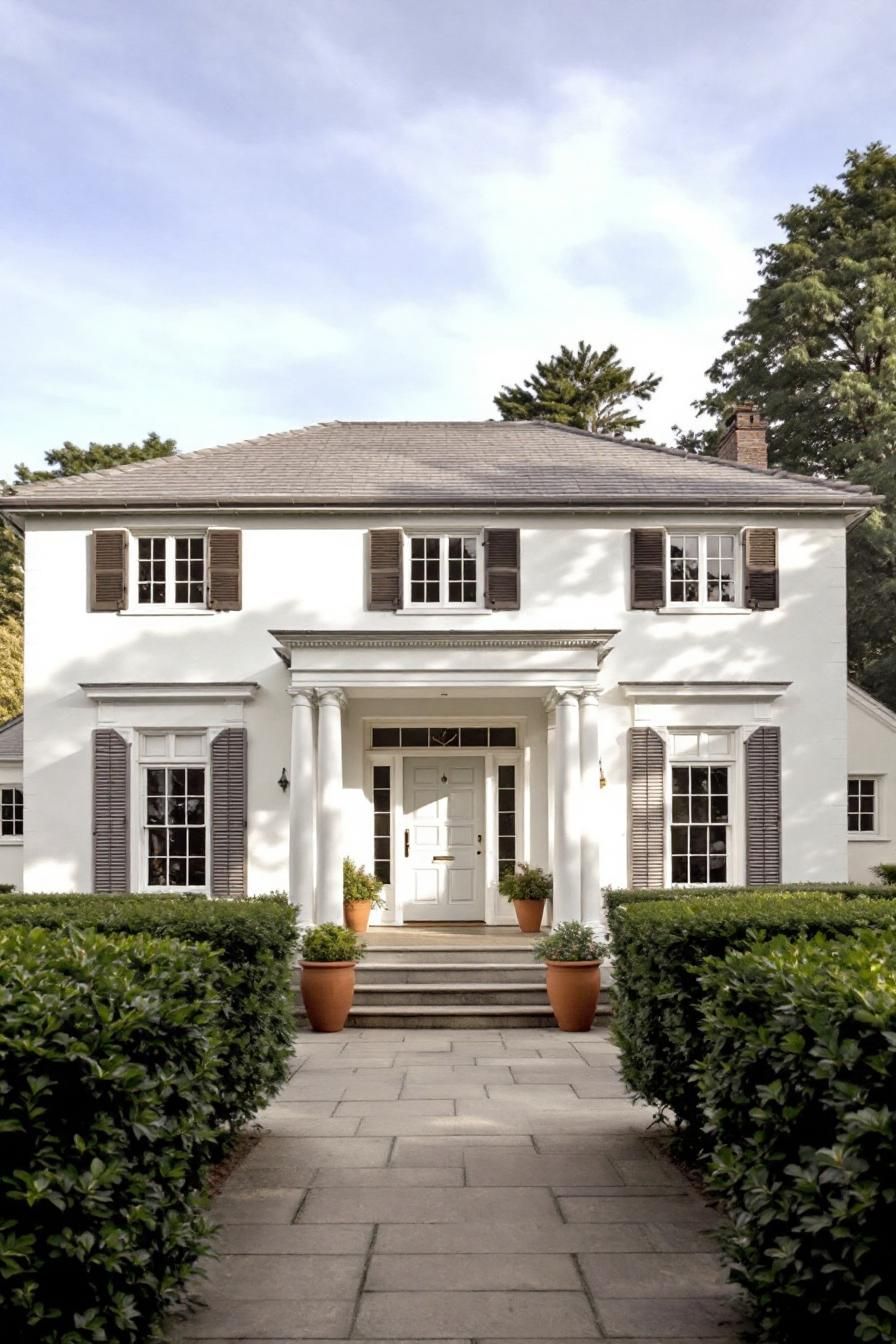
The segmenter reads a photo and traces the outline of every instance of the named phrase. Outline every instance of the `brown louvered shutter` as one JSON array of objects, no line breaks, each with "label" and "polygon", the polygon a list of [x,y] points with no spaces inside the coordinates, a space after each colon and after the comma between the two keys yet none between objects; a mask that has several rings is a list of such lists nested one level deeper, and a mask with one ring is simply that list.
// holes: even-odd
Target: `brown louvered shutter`
[{"label": "brown louvered shutter", "polygon": [[485,605],[497,610],[511,610],[520,608],[520,529],[490,529],[485,532],[484,562],[485,570],[484,597]]},{"label": "brown louvered shutter", "polygon": [[663,740],[653,728],[634,727],[629,730],[631,819],[631,885],[636,888],[662,887],[664,883],[664,843],[665,825],[664,802],[665,752]]},{"label": "brown louvered shutter", "polygon": [[93,734],[93,889],[101,893],[120,893],[129,891],[129,776],[130,746],[119,733],[111,729],[96,729]]},{"label": "brown louvered shutter", "polygon": [[376,529],[368,532],[368,610],[396,610],[402,607],[402,533],[400,529]]},{"label": "brown louvered shutter", "polygon": [[631,605],[633,609],[656,610],[665,605],[665,532],[661,529],[633,529],[631,533]]},{"label": "brown louvered shutter", "polygon": [[744,532],[745,605],[756,610],[775,609],[779,604],[779,592],[777,546],[777,529],[751,528]]},{"label": "brown louvered shutter", "polygon": [[116,611],[124,609],[127,604],[127,571],[128,533],[123,530],[97,530],[91,533],[90,544],[89,605],[90,611]]},{"label": "brown louvered shutter", "polygon": [[207,537],[207,601],[210,608],[221,611],[241,610],[241,532],[237,529],[214,529],[209,530]]},{"label": "brown louvered shutter", "polygon": [[782,867],[781,850],[781,752],[780,729],[776,727],[760,727],[746,741],[746,881],[749,886],[780,883]]},{"label": "brown louvered shutter", "polygon": [[225,729],[212,740],[210,753],[211,765],[210,795],[211,799],[211,849],[210,890],[213,897],[240,897],[246,895],[247,883],[247,734],[244,728]]}]

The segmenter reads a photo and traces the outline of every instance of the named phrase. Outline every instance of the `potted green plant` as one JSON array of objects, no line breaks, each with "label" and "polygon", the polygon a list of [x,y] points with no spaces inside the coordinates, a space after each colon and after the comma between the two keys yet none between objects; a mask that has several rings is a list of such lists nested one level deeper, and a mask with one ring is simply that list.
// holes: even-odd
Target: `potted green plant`
[{"label": "potted green plant", "polygon": [[365,950],[354,931],[332,923],[324,923],[306,929],[300,941],[301,989],[303,1001],[312,1030],[320,1032],[337,1032],[342,1030],[351,1008],[354,992],[356,963],[365,956]]},{"label": "potted green plant", "polygon": [[386,903],[381,895],[382,883],[378,877],[367,872],[362,865],[357,865],[346,857],[343,862],[343,901],[345,922],[348,928],[358,933],[367,932],[371,910],[375,908],[383,908]]},{"label": "potted green plant", "polygon": [[501,876],[498,889],[514,907],[520,930],[525,933],[537,933],[541,926],[545,903],[552,896],[553,882],[552,876],[540,868],[519,863],[516,868],[509,868]]},{"label": "potted green plant", "polygon": [[533,948],[535,959],[546,961],[547,971],[546,981],[549,1000],[560,1030],[570,1032],[582,1032],[591,1030],[600,992],[600,963],[609,950],[607,944],[598,940],[591,929],[575,920],[558,924],[551,933],[538,941]]}]

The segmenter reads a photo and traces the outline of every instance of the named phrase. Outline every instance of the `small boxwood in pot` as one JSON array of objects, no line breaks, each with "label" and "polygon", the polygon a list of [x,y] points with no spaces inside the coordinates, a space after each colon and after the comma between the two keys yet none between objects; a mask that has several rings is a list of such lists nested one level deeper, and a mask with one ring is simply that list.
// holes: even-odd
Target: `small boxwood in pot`
[{"label": "small boxwood in pot", "polygon": [[367,929],[371,910],[385,907],[386,903],[381,894],[383,883],[378,877],[367,872],[363,866],[355,864],[351,859],[345,858],[343,862],[343,901],[345,922],[349,928],[358,933],[365,933]]},{"label": "small boxwood in pot", "polygon": [[553,877],[541,868],[519,863],[515,868],[509,868],[500,876],[499,891],[513,905],[521,931],[529,933],[538,932],[541,926],[545,902],[553,897]]},{"label": "small boxwood in pot", "polygon": [[591,929],[575,920],[559,923],[551,933],[537,942],[533,949],[534,957],[547,963],[546,985],[549,999],[559,1027],[562,1031],[579,1032],[591,1030],[600,991],[600,963],[608,951],[607,945],[599,940]]},{"label": "small boxwood in pot", "polygon": [[304,1004],[312,1030],[323,1032],[342,1031],[351,1008],[355,981],[355,964],[365,956],[365,948],[352,930],[331,922],[307,928],[301,939],[300,948],[302,972],[301,989]]}]

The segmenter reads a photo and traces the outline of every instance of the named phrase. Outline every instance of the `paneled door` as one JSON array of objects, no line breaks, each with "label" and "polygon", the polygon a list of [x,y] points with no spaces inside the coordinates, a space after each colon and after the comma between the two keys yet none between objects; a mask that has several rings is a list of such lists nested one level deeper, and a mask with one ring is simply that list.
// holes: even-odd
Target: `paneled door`
[{"label": "paneled door", "polygon": [[404,834],[398,838],[402,843],[404,890],[403,914],[406,921],[484,920],[484,868],[482,859],[484,823],[484,762],[474,757],[457,759],[407,758],[404,765]]}]

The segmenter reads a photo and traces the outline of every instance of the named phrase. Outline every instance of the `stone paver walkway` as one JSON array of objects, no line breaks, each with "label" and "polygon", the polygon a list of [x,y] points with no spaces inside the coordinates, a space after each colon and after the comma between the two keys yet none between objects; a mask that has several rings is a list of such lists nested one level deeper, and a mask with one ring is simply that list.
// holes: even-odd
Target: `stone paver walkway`
[{"label": "stone paver walkway", "polygon": [[268,1132],[230,1179],[215,1205],[221,1254],[201,1291],[209,1305],[173,1330],[178,1340],[309,1340],[422,1341],[537,1340],[734,1341],[737,1313],[709,1232],[716,1218],[646,1135],[652,1112],[627,1101],[615,1069],[616,1053],[604,1029],[572,1037],[552,1031],[357,1031],[328,1036],[299,1035],[291,1079],[260,1119]]}]

